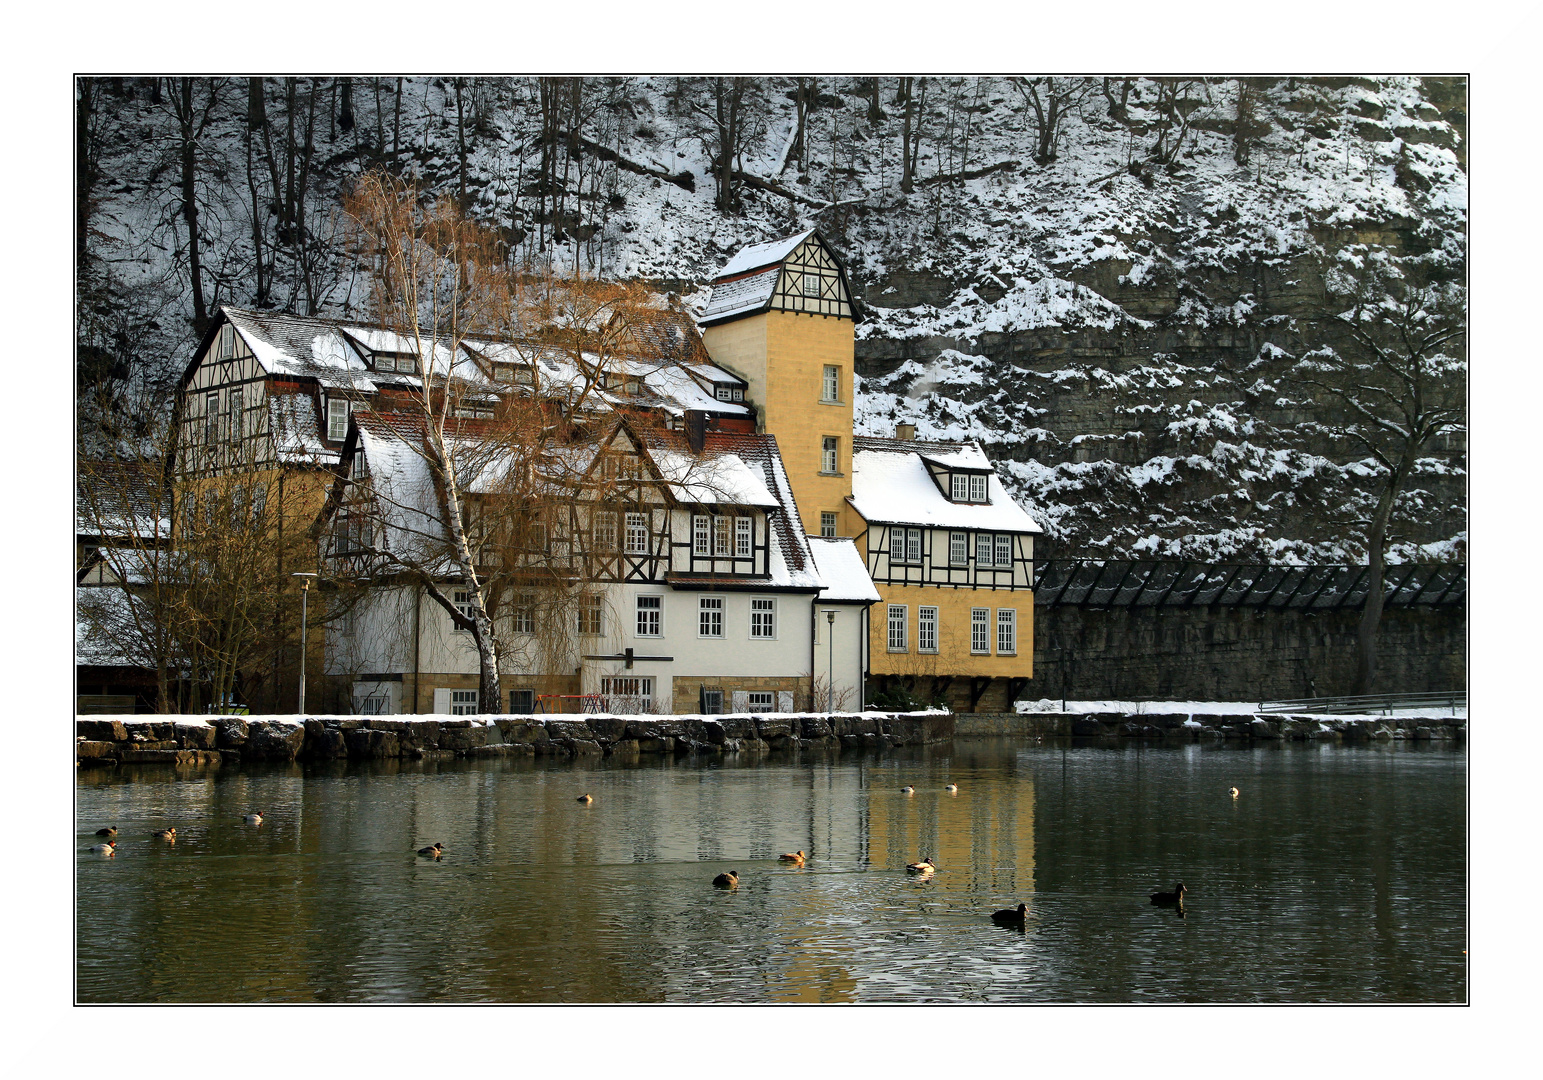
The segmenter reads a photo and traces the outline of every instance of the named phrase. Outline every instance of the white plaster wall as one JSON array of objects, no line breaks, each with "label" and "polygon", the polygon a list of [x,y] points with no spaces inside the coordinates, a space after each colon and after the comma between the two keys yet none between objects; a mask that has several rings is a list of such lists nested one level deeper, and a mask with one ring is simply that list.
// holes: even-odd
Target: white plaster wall
[{"label": "white plaster wall", "polygon": [[[822,604],[817,602],[814,606],[814,626],[815,642],[814,675],[822,681],[834,671],[834,700],[836,707],[844,711],[854,711],[860,708],[864,667],[862,651],[866,641],[862,620],[864,608],[860,605],[840,604]],[[835,612],[834,625],[827,622],[826,612]],[[819,700],[815,707],[824,707],[824,702]]]}]

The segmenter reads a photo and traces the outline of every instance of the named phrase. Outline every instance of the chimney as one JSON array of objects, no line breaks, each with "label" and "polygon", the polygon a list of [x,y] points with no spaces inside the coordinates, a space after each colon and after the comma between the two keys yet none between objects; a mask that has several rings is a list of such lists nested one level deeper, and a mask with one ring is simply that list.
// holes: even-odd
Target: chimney
[{"label": "chimney", "polygon": [[694,452],[701,452],[705,444],[706,422],[706,413],[702,410],[685,410],[684,417],[684,426],[689,447]]},{"label": "chimney", "polygon": [[908,423],[897,424],[895,438],[901,441],[915,441],[916,425]]}]

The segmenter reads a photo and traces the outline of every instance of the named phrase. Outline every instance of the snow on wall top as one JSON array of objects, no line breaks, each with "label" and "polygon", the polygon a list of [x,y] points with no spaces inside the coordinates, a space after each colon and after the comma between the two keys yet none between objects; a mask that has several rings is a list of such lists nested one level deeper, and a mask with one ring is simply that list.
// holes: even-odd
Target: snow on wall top
[{"label": "snow on wall top", "polygon": [[817,601],[877,602],[880,598],[854,541],[849,538],[824,538],[810,536],[808,542],[819,573],[827,587],[817,597]]},{"label": "snow on wall top", "polygon": [[715,277],[717,281],[782,261],[815,231],[810,229],[796,235],[749,246],[743,248],[724,265]]},{"label": "snow on wall top", "polygon": [[1010,496],[994,471],[988,476],[988,504],[956,503],[945,497],[927,470],[924,457],[935,460],[952,455],[960,467],[979,468],[978,461],[991,465],[978,446],[866,438],[854,438],[852,503],[866,521],[1040,534],[1042,530]]}]

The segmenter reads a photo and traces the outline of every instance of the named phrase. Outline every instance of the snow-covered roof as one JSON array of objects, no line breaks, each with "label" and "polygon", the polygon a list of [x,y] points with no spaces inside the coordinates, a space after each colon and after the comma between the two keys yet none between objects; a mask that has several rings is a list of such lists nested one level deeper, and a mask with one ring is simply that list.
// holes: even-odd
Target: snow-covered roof
[{"label": "snow-covered roof", "polygon": [[711,298],[700,316],[700,323],[720,321],[728,317],[761,308],[769,302],[775,290],[781,271],[781,266],[775,266],[762,272],[713,285]]},{"label": "snow-covered roof", "polygon": [[77,474],[76,510],[76,535],[101,537],[132,536],[145,540],[170,534],[169,491],[161,484],[155,463],[94,460],[80,462]]},{"label": "snow-covered roof", "polygon": [[683,502],[776,508],[781,505],[767,488],[764,477],[735,454],[710,454],[696,455],[668,449],[654,448],[649,453],[672,495]]},{"label": "snow-covered roof", "polygon": [[853,505],[866,521],[1040,534],[1041,528],[1012,500],[994,471],[988,476],[988,503],[956,503],[947,498],[929,473],[924,458],[951,463],[951,467],[975,469],[991,465],[978,445],[858,437],[853,440]]},{"label": "snow-covered roof", "polygon": [[815,231],[810,229],[796,235],[749,246],[742,249],[723,266],[716,276],[715,281],[741,274],[751,270],[781,262]]},{"label": "snow-covered roof", "polygon": [[311,394],[302,392],[268,394],[266,400],[274,448],[280,462],[295,464],[336,464],[339,459],[338,451],[328,448],[322,438],[316,403]]},{"label": "snow-covered roof", "polygon": [[818,595],[817,600],[827,602],[878,602],[880,598],[854,541],[849,538],[808,537],[808,543],[820,576],[827,586]]}]

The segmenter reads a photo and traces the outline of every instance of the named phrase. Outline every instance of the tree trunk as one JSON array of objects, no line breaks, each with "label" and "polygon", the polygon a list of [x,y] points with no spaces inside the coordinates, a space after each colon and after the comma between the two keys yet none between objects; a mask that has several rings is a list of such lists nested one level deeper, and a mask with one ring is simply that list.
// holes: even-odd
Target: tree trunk
[{"label": "tree trunk", "polygon": [[398,77],[396,81],[393,128],[393,139],[391,155],[393,162],[397,157],[399,152],[401,123],[401,108],[403,85],[403,77]]},{"label": "tree trunk", "polygon": [[295,161],[296,157],[295,134],[295,118],[298,78],[286,78],[286,115],[285,178],[283,209],[281,215],[281,242],[289,242],[293,239],[286,240],[287,231],[293,226],[295,219]]},{"label": "tree trunk", "polygon": [[193,78],[183,77],[180,81],[177,110],[181,137],[179,150],[180,178],[183,216],[188,233],[189,271],[194,313],[194,331],[201,335],[208,324],[208,314],[203,293],[198,213],[196,195],[196,138],[195,117],[192,95]]},{"label": "tree trunk", "polygon": [[266,124],[263,114],[261,80],[249,78],[248,95],[248,110],[244,141],[246,158],[246,170],[251,208],[251,221],[255,266],[255,305],[260,308],[267,307],[269,282],[264,261],[263,222],[265,215],[259,195],[257,176],[254,169],[255,135]]},{"label": "tree trunk", "polygon": [[459,205],[463,212],[468,208],[466,175],[467,171],[467,155],[464,98],[464,78],[456,77],[453,82],[455,94],[457,142],[458,155],[457,195]]},{"label": "tree trunk", "polygon": [[1357,644],[1357,665],[1353,695],[1372,694],[1375,680],[1378,631],[1384,604],[1385,548],[1387,529],[1395,500],[1407,474],[1407,467],[1412,466],[1413,452],[1411,448],[1390,476],[1376,508],[1367,536],[1368,560],[1368,590],[1358,627]]},{"label": "tree trunk", "polygon": [[353,104],[353,91],[351,78],[343,77],[340,81],[341,100],[338,121],[339,126],[344,133],[351,132],[355,126],[355,118]]},{"label": "tree trunk", "polygon": [[88,237],[94,189],[97,178],[97,162],[90,133],[93,110],[93,80],[80,77],[77,82],[76,149],[77,184],[76,189],[76,274],[84,277],[89,253]]}]

